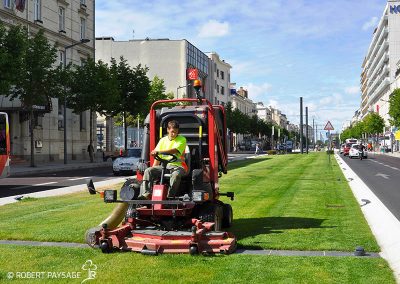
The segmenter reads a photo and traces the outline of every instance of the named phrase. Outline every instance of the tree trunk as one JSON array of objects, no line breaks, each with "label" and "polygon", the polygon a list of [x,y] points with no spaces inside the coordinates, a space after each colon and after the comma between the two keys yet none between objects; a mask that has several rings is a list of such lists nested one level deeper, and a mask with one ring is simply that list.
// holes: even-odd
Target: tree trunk
[{"label": "tree trunk", "polygon": [[124,128],[124,147],[126,153],[127,150],[127,126],[126,117],[126,113],[124,110],[123,114]]},{"label": "tree trunk", "polygon": [[34,120],[33,109],[31,109],[29,118],[30,124],[30,129],[31,147],[31,158],[30,165],[31,167],[35,167],[34,154]]},{"label": "tree trunk", "polygon": [[93,163],[94,161],[94,156],[93,139],[93,118],[92,109],[90,109],[90,130],[89,128],[90,133],[90,137],[89,146],[90,147],[88,153],[89,151],[90,162]]},{"label": "tree trunk", "polygon": [[90,133],[89,144],[92,144],[93,142],[93,118],[92,111],[90,108],[90,130],[89,128]]}]

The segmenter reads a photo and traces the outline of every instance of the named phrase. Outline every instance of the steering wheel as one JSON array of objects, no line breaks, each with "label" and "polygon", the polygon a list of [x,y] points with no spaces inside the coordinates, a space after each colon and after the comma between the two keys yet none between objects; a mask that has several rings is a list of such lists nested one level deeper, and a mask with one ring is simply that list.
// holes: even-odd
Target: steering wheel
[{"label": "steering wheel", "polygon": [[[176,155],[167,153],[163,154],[161,154],[158,152],[154,157],[156,160],[166,164],[171,163],[177,161],[178,157]],[[171,156],[171,160],[170,158],[169,160],[161,158],[161,156],[159,155]]]}]

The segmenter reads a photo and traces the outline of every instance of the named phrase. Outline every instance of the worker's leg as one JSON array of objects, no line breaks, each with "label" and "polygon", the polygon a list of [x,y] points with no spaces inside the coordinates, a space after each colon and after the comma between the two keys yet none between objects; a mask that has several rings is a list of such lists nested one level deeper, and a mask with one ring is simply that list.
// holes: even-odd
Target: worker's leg
[{"label": "worker's leg", "polygon": [[170,180],[170,189],[168,195],[168,197],[173,197],[178,195],[180,193],[178,192],[181,179],[181,177],[185,174],[185,170],[181,167],[172,167],[174,168],[170,168],[171,175]]},{"label": "worker's leg", "polygon": [[140,196],[148,197],[152,192],[151,189],[151,185],[154,181],[155,179],[160,178],[161,174],[162,167],[160,166],[154,166],[156,167],[151,167],[147,168],[144,172],[143,181],[142,183],[140,192],[141,192]]}]

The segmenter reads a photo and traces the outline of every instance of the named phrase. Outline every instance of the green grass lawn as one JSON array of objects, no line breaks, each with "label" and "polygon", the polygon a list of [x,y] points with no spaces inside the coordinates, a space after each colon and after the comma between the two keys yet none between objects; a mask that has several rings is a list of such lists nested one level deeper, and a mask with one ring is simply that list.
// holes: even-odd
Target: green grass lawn
[{"label": "green grass lawn", "polygon": [[[293,257],[236,255],[208,257],[184,255],[164,255],[153,257],[133,253],[103,254],[99,251],[90,249],[21,247],[17,246],[0,246],[0,256],[8,261],[2,263],[0,267],[0,283],[35,283],[41,281],[37,279],[29,280],[18,280],[7,281],[7,272],[24,272],[28,271],[39,272],[69,272],[82,272],[82,278],[78,280],[65,279],[60,281],[43,279],[41,283],[61,282],[66,283],[79,283],[87,277],[87,272],[81,269],[83,264],[90,259],[97,267],[95,280],[90,280],[84,283],[364,283],[394,283],[392,274],[385,261],[381,259],[368,259],[348,257],[339,258],[331,257]],[[15,256],[23,256],[21,259]]]},{"label": "green grass lawn", "polygon": [[[231,230],[238,237],[239,247],[261,249],[324,250],[352,251],[361,244],[367,251],[380,251],[378,246],[346,181],[334,159],[330,165],[325,152],[307,155],[287,155],[263,157],[232,163],[228,174],[220,180],[221,191],[234,191],[236,197],[232,204],[234,212],[234,224]],[[392,274],[385,261],[380,259],[317,257],[283,257],[235,255],[211,257],[192,257],[185,255],[165,255],[157,257],[148,257],[131,253],[104,255],[99,251],[83,249],[16,247],[2,245],[0,249],[1,259],[18,259],[0,265],[0,277],[5,277],[7,271],[17,271],[18,265],[37,271],[71,269],[84,263],[87,258],[99,265],[98,276],[106,283],[128,272],[129,276],[121,280],[128,282],[137,281],[140,274],[139,282],[168,282],[172,283],[209,282],[243,282],[260,283],[264,282],[343,283],[394,283]],[[115,205],[103,203],[99,198],[83,193],[29,200],[0,207],[0,239],[79,242],[84,242],[84,232],[100,223],[112,210]],[[201,273],[206,268],[210,273]]]}]

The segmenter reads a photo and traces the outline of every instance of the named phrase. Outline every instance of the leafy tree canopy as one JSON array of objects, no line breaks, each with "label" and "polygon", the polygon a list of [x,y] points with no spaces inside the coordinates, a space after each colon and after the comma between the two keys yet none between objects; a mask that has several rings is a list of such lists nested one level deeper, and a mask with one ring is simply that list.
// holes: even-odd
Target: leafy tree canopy
[{"label": "leafy tree canopy", "polygon": [[389,114],[391,118],[389,121],[390,121],[390,123],[396,127],[400,127],[400,89],[395,89],[391,95],[389,101],[390,105],[389,106]]}]

